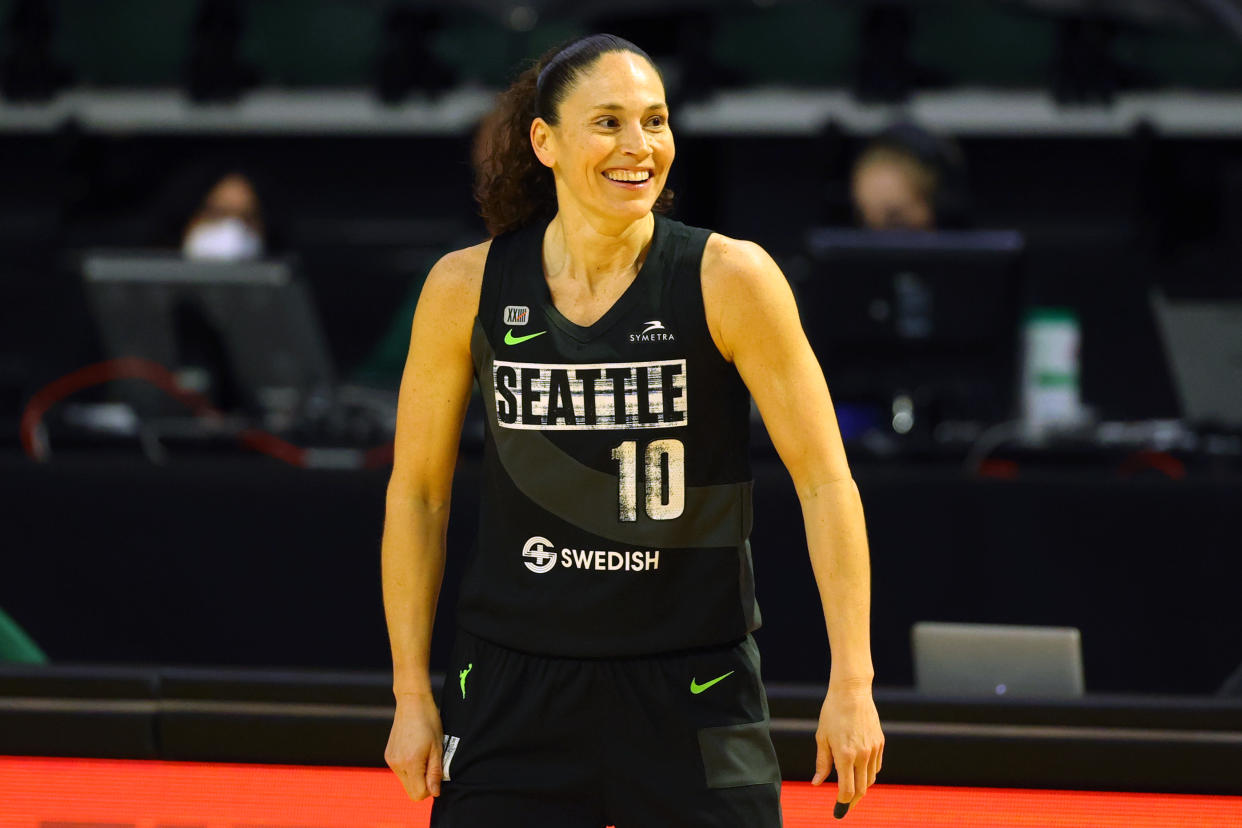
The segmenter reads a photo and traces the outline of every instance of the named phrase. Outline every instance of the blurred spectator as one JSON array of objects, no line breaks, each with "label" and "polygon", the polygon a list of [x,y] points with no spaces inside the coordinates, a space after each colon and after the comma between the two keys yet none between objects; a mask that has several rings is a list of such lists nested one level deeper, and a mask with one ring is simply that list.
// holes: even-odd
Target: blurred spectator
[{"label": "blurred spectator", "polygon": [[243,174],[234,172],[226,175],[208,192],[199,209],[192,217],[186,227],[182,245],[183,254],[189,258],[239,260],[260,258],[264,251],[264,224],[258,197],[250,180]]},{"label": "blurred spectator", "polygon": [[210,160],[193,165],[173,178],[153,204],[154,245],[179,248],[187,258],[226,260],[249,260],[263,257],[279,246],[271,223],[273,193],[259,175],[239,165],[216,160]]},{"label": "blurred spectator", "polygon": [[939,137],[913,124],[900,123],[890,127],[869,142],[855,162],[851,176],[851,194],[858,222],[871,230],[926,230],[960,228],[967,224],[967,198],[964,161],[959,146],[949,139]]}]

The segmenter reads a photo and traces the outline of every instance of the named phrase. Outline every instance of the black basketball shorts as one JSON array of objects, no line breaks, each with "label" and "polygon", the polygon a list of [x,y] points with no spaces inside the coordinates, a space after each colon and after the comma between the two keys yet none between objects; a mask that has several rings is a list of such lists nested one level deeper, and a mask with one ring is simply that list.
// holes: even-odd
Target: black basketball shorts
[{"label": "black basketball shorts", "polygon": [[718,648],[648,657],[598,660],[547,657],[515,652],[459,631],[441,700],[445,780],[432,809],[431,828],[604,828],[777,828],[781,825],[779,768],[769,733],[768,708],[760,678],[758,649],[752,637]]}]

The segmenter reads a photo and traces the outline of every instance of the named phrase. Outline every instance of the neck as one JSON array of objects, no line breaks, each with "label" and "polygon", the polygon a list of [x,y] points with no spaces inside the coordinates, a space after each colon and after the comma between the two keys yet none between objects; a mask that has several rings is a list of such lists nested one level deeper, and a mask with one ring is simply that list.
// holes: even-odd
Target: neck
[{"label": "neck", "polygon": [[654,216],[650,213],[631,223],[602,222],[582,213],[562,208],[552,220],[545,236],[543,249],[545,268],[549,279],[565,279],[584,283],[588,291],[622,278],[632,277],[641,265],[654,232]]}]

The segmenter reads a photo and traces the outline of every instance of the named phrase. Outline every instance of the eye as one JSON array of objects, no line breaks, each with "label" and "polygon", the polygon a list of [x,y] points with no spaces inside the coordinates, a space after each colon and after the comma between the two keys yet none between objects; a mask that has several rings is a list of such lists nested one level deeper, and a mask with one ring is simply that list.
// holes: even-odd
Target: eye
[{"label": "eye", "polygon": [[663,115],[654,115],[649,119],[648,124],[652,126],[662,127],[667,125],[667,116]]},{"label": "eye", "polygon": [[597,124],[606,128],[615,128],[620,125],[618,119],[612,116],[607,116],[596,120]]}]

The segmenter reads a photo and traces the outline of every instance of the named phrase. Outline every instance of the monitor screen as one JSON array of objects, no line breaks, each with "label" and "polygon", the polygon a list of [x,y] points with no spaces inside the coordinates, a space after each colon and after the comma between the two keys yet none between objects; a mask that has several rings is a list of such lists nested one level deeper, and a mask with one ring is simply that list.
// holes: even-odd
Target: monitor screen
[{"label": "monitor screen", "polygon": [[[108,357],[136,356],[157,362],[171,370],[181,387],[203,393],[223,411],[256,413],[295,406],[302,395],[333,380],[333,366],[311,298],[285,261],[232,263],[193,261],[166,254],[91,254],[84,258],[82,268],[88,301]],[[136,383],[121,383],[117,393],[144,416],[174,416],[187,411],[156,388]]]},{"label": "monitor screen", "polygon": [[1242,432],[1242,301],[1171,300],[1158,290],[1150,296],[1184,419],[1199,427]]},{"label": "monitor screen", "polygon": [[[985,424],[1003,421],[1013,414],[1018,361],[1018,316],[1023,237],[1011,231],[888,232],[819,228],[807,234],[807,252],[813,267],[796,286],[804,329],[823,366],[832,394],[843,415],[843,433],[866,424],[888,426],[894,406],[912,405],[913,430],[920,431],[950,420]],[[869,410],[878,411],[877,418],[859,414]]]}]

